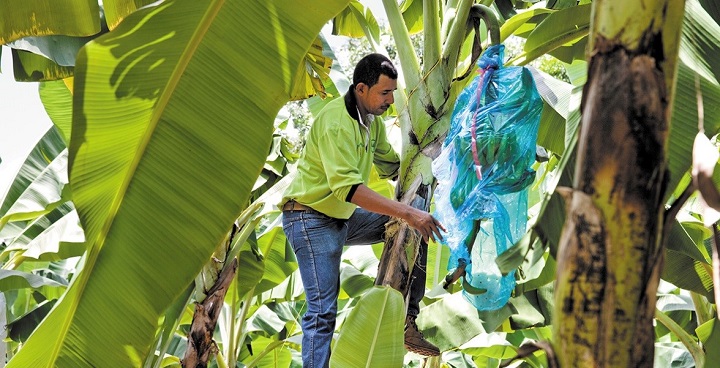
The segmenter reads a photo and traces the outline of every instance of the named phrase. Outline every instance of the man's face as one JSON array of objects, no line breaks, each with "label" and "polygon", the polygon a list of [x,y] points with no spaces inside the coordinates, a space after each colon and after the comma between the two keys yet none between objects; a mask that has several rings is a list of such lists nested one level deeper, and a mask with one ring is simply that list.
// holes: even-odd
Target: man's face
[{"label": "man's face", "polygon": [[394,101],[393,93],[397,88],[397,80],[392,79],[385,75],[380,75],[378,82],[370,88],[365,83],[359,83],[356,88],[358,108],[360,109],[361,113],[377,115],[380,115],[385,112]]}]

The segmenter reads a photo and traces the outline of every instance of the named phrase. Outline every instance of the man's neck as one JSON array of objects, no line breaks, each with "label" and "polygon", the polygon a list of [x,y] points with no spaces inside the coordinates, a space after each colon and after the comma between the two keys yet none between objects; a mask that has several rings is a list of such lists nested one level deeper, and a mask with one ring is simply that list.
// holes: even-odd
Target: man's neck
[{"label": "man's neck", "polygon": [[362,124],[369,127],[374,118],[374,115],[367,112],[362,105],[358,103],[357,93],[354,91],[351,92],[354,93],[355,101],[355,103],[358,115],[358,121]]},{"label": "man's neck", "polygon": [[355,103],[358,111],[364,119],[365,116],[369,115],[369,114],[365,109],[359,102],[359,100],[356,92],[354,91],[351,92],[355,95],[354,96]]}]

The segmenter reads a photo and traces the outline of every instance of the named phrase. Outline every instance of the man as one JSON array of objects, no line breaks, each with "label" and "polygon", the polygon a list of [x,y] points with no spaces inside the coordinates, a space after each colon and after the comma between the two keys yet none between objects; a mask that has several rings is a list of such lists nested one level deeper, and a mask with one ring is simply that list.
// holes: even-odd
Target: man
[{"label": "man", "polygon": [[[378,116],[385,112],[394,101],[393,93],[397,88],[397,72],[391,61],[381,54],[369,54],[359,61],[354,71],[353,82],[344,98],[331,101],[317,116],[307,136],[305,149],[298,165],[297,176],[285,192],[280,205],[283,211],[283,229],[296,255],[306,295],[307,311],[302,320],[303,339],[302,344],[303,366],[307,368],[327,367],[330,359],[330,349],[336,318],[341,253],[344,245],[372,244],[383,241],[385,224],[391,216],[402,219],[421,234],[425,243],[432,237],[441,239],[440,229],[446,230],[433,216],[426,212],[387,198],[366,186],[373,163],[382,178],[392,178],[398,175],[399,157],[388,142],[384,124]],[[424,294],[426,249],[421,249],[421,255],[413,270],[410,301],[405,331],[405,345],[407,349],[425,355],[439,355],[438,348],[426,341],[417,329],[415,319],[419,311],[419,302]]]}]

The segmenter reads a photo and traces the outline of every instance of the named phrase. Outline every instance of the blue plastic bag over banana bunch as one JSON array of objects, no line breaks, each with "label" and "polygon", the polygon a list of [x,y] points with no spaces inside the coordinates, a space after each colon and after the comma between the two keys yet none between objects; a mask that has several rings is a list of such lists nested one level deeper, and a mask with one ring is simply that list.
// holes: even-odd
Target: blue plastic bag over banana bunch
[{"label": "blue plastic bag over banana bunch", "polygon": [[441,153],[431,166],[437,181],[435,192],[435,216],[448,229],[443,242],[452,251],[448,269],[461,270],[464,266],[463,296],[479,310],[496,310],[506,305],[515,286],[514,271],[503,277],[495,262],[497,256],[516,243],[527,230],[528,188],[535,180],[535,171],[531,168],[535,161],[537,133],[543,104],[530,71],[523,67],[502,67],[504,45],[492,45],[484,52],[478,62],[478,74],[459,95],[452,114],[450,130],[443,144]]}]

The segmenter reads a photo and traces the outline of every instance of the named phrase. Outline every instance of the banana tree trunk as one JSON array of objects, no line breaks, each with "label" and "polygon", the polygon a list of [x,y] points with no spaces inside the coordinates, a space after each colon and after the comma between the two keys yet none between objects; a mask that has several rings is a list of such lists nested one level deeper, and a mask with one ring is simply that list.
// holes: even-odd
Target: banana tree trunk
[{"label": "banana tree trunk", "polygon": [[[499,29],[497,20],[490,9],[482,5],[474,4],[472,0],[461,0],[448,2],[443,9],[440,1],[423,0],[424,30],[423,66],[420,66],[396,0],[383,0],[391,31],[396,42],[404,78],[407,94],[396,102],[402,137],[402,161],[400,167],[400,179],[396,188],[396,198],[400,201],[425,211],[429,210],[436,181],[431,168],[432,160],[437,157],[450,125],[450,119],[458,89],[453,90],[452,85],[460,55],[460,50],[467,34],[474,30],[478,42],[481,37],[478,33],[480,21],[484,21],[491,34],[492,42],[499,42]],[[388,227],[385,243],[376,280],[376,285],[388,285],[407,295],[411,281],[409,277],[415,260],[418,255],[421,238],[416,231],[408,227],[406,223],[394,219]],[[480,44],[474,46],[470,64],[471,68],[480,53]],[[446,12],[447,16],[441,20],[436,16]]]},{"label": "banana tree trunk", "polygon": [[666,0],[651,2],[628,2],[620,0],[595,0],[593,6],[589,47],[590,53],[588,77],[583,93],[582,122],[573,190],[562,191],[568,210],[558,252],[558,267],[555,293],[554,348],[561,367],[652,367],[654,355],[653,319],[663,254],[660,250],[662,242],[664,199],[667,178],[666,153],[679,43],[685,0]]}]

